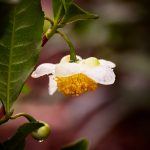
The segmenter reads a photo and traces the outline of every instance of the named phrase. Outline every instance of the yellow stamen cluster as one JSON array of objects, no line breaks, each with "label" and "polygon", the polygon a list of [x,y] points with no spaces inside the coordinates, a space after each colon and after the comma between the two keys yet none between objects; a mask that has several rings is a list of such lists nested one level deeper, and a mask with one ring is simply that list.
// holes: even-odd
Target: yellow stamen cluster
[{"label": "yellow stamen cluster", "polygon": [[96,89],[97,87],[97,83],[85,75],[81,73],[77,74],[75,74],[71,76],[65,77],[58,77],[56,78],[58,89],[61,92],[65,95],[72,95],[77,96],[88,91],[92,91]]}]

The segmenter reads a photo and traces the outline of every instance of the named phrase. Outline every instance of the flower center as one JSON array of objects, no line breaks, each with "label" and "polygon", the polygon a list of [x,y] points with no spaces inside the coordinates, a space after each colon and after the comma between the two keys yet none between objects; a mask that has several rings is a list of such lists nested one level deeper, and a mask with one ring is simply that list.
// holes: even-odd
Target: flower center
[{"label": "flower center", "polygon": [[96,82],[85,75],[81,73],[77,74],[75,74],[71,76],[65,77],[58,77],[56,78],[58,89],[61,92],[65,95],[70,95],[79,96],[79,95],[88,91],[92,91],[96,89],[97,88],[97,84]]}]

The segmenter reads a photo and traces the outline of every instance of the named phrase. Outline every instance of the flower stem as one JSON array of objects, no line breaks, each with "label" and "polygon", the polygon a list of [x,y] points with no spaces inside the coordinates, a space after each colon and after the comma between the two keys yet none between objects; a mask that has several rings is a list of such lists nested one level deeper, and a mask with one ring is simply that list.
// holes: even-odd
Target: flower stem
[{"label": "flower stem", "polygon": [[15,115],[10,117],[10,119],[15,119],[23,116],[24,117],[30,122],[36,122],[36,119],[35,119],[31,116],[29,114],[23,113],[19,113]]},{"label": "flower stem", "polygon": [[61,35],[68,45],[70,49],[70,62],[76,62],[77,60],[76,56],[75,49],[72,43],[68,37],[67,35],[62,32],[57,30],[57,33]]},{"label": "flower stem", "polygon": [[53,27],[53,25],[54,23],[52,19],[48,17],[45,16],[44,19],[50,22]]},{"label": "flower stem", "polygon": [[6,114],[1,118],[0,119],[0,125],[6,122],[10,119],[12,114],[13,114],[13,110],[8,113],[4,113]]},{"label": "flower stem", "polygon": [[50,21],[50,22],[52,26],[50,30],[49,28],[43,37],[42,42],[42,47],[46,44],[49,39],[56,33],[59,33],[61,35],[68,45],[70,49],[70,62],[76,62],[77,60],[76,56],[75,49],[72,43],[66,34],[62,33],[63,32],[56,30],[61,27],[59,23],[60,21],[60,16],[63,8],[62,4],[59,8],[58,12],[55,19],[54,20],[54,21],[47,17],[44,18],[49,21]]},{"label": "flower stem", "polygon": [[42,47],[46,44],[49,39],[56,33],[57,28],[57,24],[54,24],[51,29],[48,29],[48,30],[45,34],[42,39]]},{"label": "flower stem", "polygon": [[45,34],[42,39],[42,47],[46,44],[49,39],[54,35],[59,27],[58,23],[59,25],[59,20],[62,10],[63,6],[61,6],[58,11],[58,13],[54,21],[53,21],[49,18],[46,17],[45,19],[50,21],[52,26],[50,30],[49,28],[48,30]]}]

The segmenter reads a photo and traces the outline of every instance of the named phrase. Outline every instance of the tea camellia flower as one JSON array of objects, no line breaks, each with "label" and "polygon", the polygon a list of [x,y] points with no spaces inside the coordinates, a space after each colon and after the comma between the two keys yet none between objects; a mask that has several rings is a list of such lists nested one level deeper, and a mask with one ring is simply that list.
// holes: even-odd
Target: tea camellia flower
[{"label": "tea camellia flower", "polygon": [[88,91],[92,91],[96,89],[97,88],[97,84],[109,85],[114,83],[115,79],[115,75],[113,69],[115,66],[115,64],[109,61],[104,60],[102,59],[98,59],[94,57],[86,58],[88,59],[83,59],[79,56],[77,56],[78,61],[76,62],[70,62],[70,56],[68,55],[61,59],[60,63],[56,64],[46,63],[39,65],[36,69],[31,75],[33,78],[37,78],[44,75],[48,75],[49,77],[49,94],[52,95],[57,89],[65,95],[73,95],[77,96]]}]

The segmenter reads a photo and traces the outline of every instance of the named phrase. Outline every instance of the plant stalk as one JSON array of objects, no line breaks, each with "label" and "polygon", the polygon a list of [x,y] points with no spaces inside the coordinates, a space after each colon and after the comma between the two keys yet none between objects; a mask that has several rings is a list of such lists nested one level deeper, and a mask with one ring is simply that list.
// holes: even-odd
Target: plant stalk
[{"label": "plant stalk", "polygon": [[30,122],[37,122],[37,120],[33,118],[33,117],[28,114],[24,113],[19,113],[15,115],[10,117],[10,119],[15,119],[23,116],[24,117]]},{"label": "plant stalk", "polygon": [[68,45],[70,49],[70,62],[76,62],[77,60],[74,46],[70,40],[67,35],[62,32],[57,30],[57,33],[60,34],[61,37],[65,40]]}]

